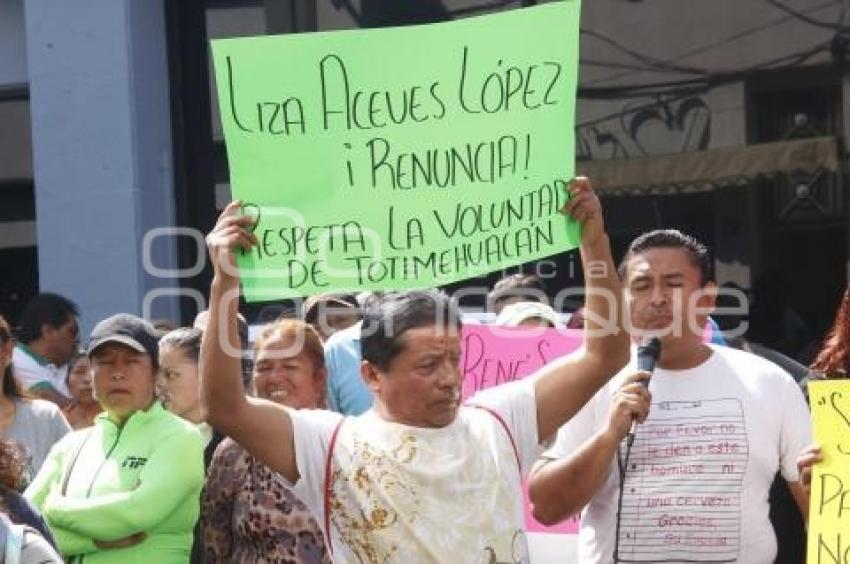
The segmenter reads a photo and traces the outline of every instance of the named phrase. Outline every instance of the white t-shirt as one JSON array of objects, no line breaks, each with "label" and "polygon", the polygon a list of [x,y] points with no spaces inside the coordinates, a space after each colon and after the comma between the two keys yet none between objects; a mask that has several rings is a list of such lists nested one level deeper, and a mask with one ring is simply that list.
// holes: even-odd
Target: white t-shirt
[{"label": "white t-shirt", "polygon": [[[797,481],[796,456],[810,441],[810,415],[801,391],[791,377],[777,366],[757,356],[726,347],[712,346],[713,353],[708,360],[691,370],[673,371],[657,368],[651,380],[652,404],[648,420],[638,427],[626,472],[619,537],[619,560],[626,562],[738,562],[753,564],[773,562],[777,551],[775,534],[769,520],[768,493],[777,470],[787,481]],[[619,484],[618,460],[616,456],[600,489],[582,512],[579,539],[579,561],[583,563],[612,563],[615,546]],[[606,424],[612,394],[626,376],[635,371],[633,362],[601,389],[576,416],[559,430],[555,445],[543,457],[554,459],[569,456]],[[621,444],[620,459],[626,454]]]},{"label": "white t-shirt", "polygon": [[42,400],[15,400],[15,417],[4,438],[15,440],[25,458],[24,479],[27,483],[33,479],[38,472],[52,447],[71,430],[60,410],[55,404]]},{"label": "white t-shirt", "polygon": [[[336,563],[377,562],[383,563],[527,561],[528,552],[523,526],[522,474],[535,458],[538,439],[536,405],[533,383],[526,379],[479,393],[470,402],[496,411],[510,430],[516,449],[501,422],[491,413],[475,407],[461,407],[455,421],[444,428],[419,428],[384,421],[373,411],[346,419],[338,432],[332,458],[329,502],[333,556]],[[290,411],[293,421],[297,464],[301,479],[292,488],[325,528],[325,478],[329,444],[341,415],[321,410]]]},{"label": "white t-shirt", "polygon": [[22,343],[18,343],[15,347],[13,353],[13,363],[15,376],[27,390],[33,389],[37,391],[40,385],[48,384],[54,389],[67,398],[72,397],[66,383],[67,365],[57,367],[46,360],[37,356]]}]

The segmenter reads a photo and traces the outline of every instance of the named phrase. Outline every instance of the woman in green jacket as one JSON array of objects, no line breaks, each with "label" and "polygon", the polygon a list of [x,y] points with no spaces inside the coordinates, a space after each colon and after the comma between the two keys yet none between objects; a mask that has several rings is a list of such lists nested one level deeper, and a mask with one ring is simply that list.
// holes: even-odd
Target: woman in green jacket
[{"label": "woman in green jacket", "polygon": [[198,517],[200,491],[204,480],[202,440],[194,426],[167,412],[155,399],[155,380],[158,353],[156,332],[145,320],[122,313],[100,322],[92,332],[88,354],[91,359],[95,394],[104,409],[93,427],[72,433],[55,445],[41,470],[25,494],[42,511],[64,557],[72,563],[182,564],[188,561],[194,525]]}]

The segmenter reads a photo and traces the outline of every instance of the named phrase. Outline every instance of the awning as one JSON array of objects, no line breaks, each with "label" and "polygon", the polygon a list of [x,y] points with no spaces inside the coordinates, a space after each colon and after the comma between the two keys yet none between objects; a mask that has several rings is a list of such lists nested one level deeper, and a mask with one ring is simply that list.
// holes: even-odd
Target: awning
[{"label": "awning", "polygon": [[707,190],[723,185],[745,184],[756,177],[825,170],[835,172],[839,168],[838,145],[836,137],[821,137],[728,148],[627,159],[579,161],[575,164],[577,173],[589,176],[600,193],[607,195],[653,193],[674,193]]}]

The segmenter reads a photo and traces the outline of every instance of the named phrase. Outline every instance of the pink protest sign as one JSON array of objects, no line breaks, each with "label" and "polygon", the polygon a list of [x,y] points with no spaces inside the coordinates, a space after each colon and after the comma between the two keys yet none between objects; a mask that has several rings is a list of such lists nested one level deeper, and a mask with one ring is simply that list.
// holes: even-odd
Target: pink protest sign
[{"label": "pink protest sign", "polygon": [[[461,363],[463,375],[463,387],[462,392],[464,401],[478,391],[527,377],[552,360],[567,355],[580,347],[583,340],[583,332],[576,330],[514,328],[489,325],[465,325],[462,332],[463,352]],[[531,514],[526,485],[524,482],[523,489],[526,506],[525,522],[527,531],[538,533],[573,534],[578,533],[578,518],[574,517],[552,527],[548,527],[536,521]]]},{"label": "pink protest sign", "polygon": [[554,359],[567,355],[580,347],[583,340],[583,332],[578,330],[509,327],[489,325],[470,325],[463,326],[462,336],[463,352],[461,363],[463,378],[463,387],[462,392],[464,400],[478,391],[524,378]]}]

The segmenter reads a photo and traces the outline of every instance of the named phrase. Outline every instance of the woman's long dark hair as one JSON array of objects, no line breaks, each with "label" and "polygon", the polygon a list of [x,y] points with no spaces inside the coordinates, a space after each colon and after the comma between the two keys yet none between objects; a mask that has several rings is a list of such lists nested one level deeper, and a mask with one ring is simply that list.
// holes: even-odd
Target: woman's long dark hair
[{"label": "woman's long dark hair", "polygon": [[[10,363],[3,369],[2,394],[14,400],[19,400],[27,397],[16,378],[14,376],[12,364]],[[11,329],[7,321],[0,315],[0,346],[4,345],[12,339],[12,334]]]},{"label": "woman's long dark hair", "polygon": [[833,375],[850,375],[850,286],[845,291],[840,305],[837,311],[833,325],[814,361],[811,366],[812,370],[828,376]]}]

